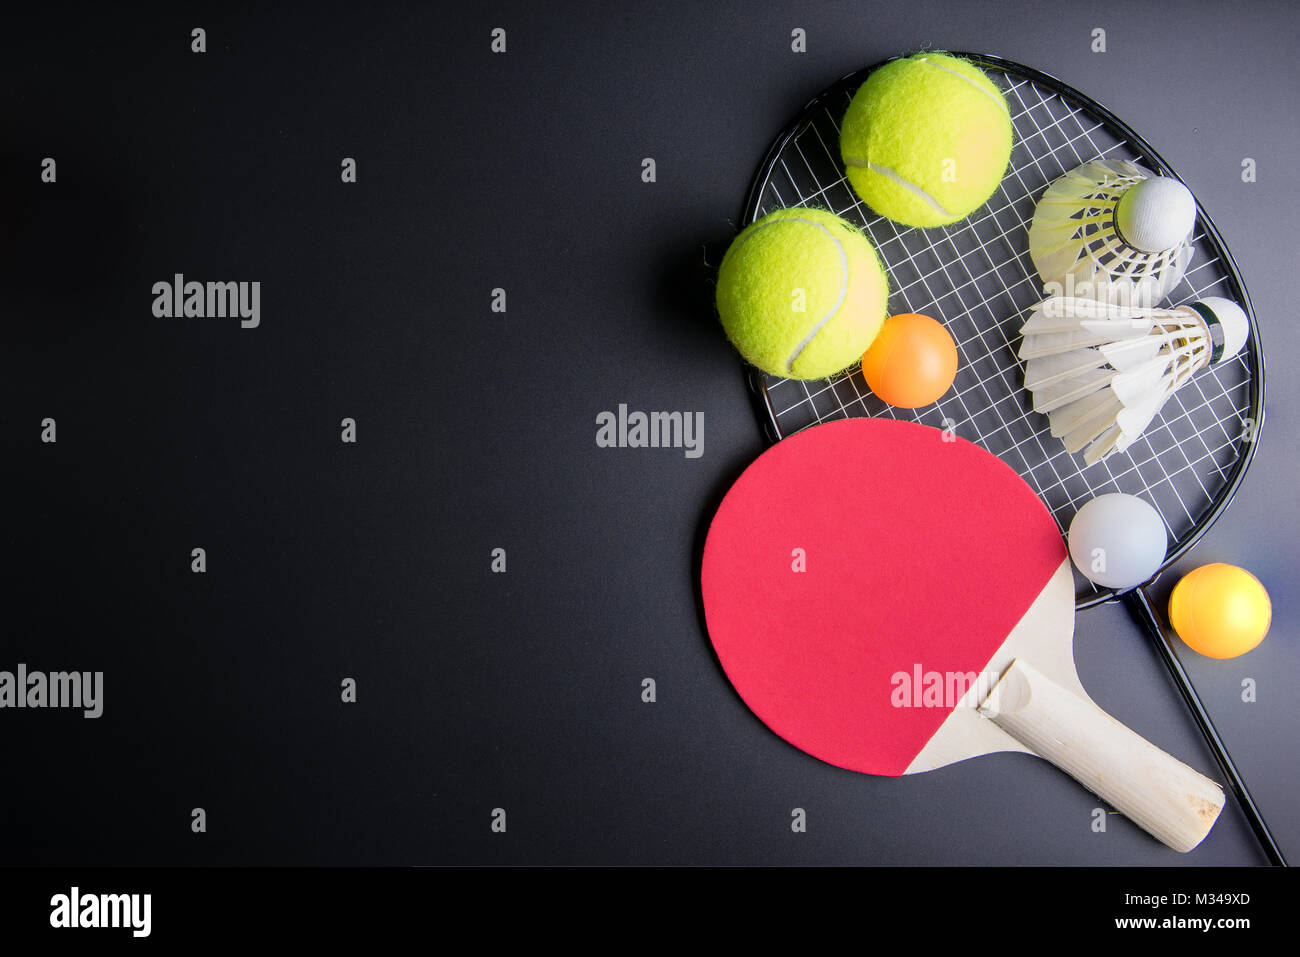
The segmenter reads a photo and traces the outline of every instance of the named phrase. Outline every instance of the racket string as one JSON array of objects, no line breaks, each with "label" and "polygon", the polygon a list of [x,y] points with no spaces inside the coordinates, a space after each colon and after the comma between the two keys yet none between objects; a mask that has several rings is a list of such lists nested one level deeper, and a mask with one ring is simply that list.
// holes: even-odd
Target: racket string
[{"label": "racket string", "polygon": [[[839,123],[855,89],[845,86],[791,135],[771,164],[755,216],[777,208],[805,205],[823,207],[864,227],[879,253],[891,280],[890,313],[917,312],[938,317],[953,335],[961,360],[953,389],[937,404],[912,411],[887,406],[870,392],[856,367],[830,381],[807,382],[764,376],[763,383],[778,433],[784,436],[818,423],[855,415],[910,419],[957,433],[1004,459],[1036,489],[1064,533],[1080,504],[1102,492],[1119,490],[1141,495],[1157,507],[1175,544],[1193,533],[1233,478],[1253,400],[1251,384],[1256,360],[1249,345],[1234,359],[1201,371],[1173,396],[1137,442],[1125,452],[1087,467],[1050,434],[1047,416],[1033,412],[1018,356],[1019,328],[1028,309],[1045,297],[1028,251],[1027,231],[1038,198],[1054,178],[1093,159],[1123,159],[1149,166],[1149,161],[1114,124],[1028,78],[988,69],[1007,95],[1016,136],[1010,167],[991,203],[960,224],[932,230],[906,229],[877,216],[863,205],[846,181],[838,155]],[[1207,228],[1197,229],[1193,264],[1168,299],[1175,306],[1214,294],[1233,298],[1228,268]],[[1080,600],[1099,592],[1080,578]]]}]

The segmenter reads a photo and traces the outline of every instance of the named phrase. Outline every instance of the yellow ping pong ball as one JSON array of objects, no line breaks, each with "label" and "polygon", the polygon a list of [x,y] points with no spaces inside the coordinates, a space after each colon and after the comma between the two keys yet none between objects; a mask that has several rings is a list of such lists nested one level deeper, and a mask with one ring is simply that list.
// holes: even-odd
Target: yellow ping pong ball
[{"label": "yellow ping pong ball", "polygon": [[1271,623],[1271,603],[1265,588],[1252,574],[1241,568],[1223,563],[1214,563],[1196,568],[1183,577],[1174,588],[1169,601],[1170,622],[1178,635],[1192,649],[1210,658],[1227,659],[1243,655],[1257,646],[1265,636]]}]

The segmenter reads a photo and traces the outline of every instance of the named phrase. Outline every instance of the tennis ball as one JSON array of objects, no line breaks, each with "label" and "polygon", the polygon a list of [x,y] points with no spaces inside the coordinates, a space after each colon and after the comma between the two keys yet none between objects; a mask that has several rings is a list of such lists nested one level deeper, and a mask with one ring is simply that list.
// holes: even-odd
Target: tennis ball
[{"label": "tennis ball", "polygon": [[886,312],[889,284],[878,256],[864,234],[852,224],[822,209],[790,208],[776,211],[751,224],[734,239],[720,266],[716,295],[718,312],[728,338],[748,362],[767,373],[788,378],[822,380],[856,363],[877,333]]},{"label": "tennis ball", "polygon": [[1178,635],[1189,647],[1203,655],[1218,659],[1235,658],[1255,648],[1267,634],[1271,621],[1271,602],[1263,585],[1248,571],[1228,564],[1214,563],[1194,569],[1181,579],[1171,593],[1168,610],[1171,624]]},{"label": "tennis ball", "polygon": [[964,219],[986,202],[997,189],[1009,164],[1013,133],[1006,100],[998,87],[974,65],[959,58],[937,53],[922,53],[889,62],[872,73],[854,96],[842,122],[840,146],[848,180],[861,199],[876,212],[905,226],[924,227],[945,225]]}]

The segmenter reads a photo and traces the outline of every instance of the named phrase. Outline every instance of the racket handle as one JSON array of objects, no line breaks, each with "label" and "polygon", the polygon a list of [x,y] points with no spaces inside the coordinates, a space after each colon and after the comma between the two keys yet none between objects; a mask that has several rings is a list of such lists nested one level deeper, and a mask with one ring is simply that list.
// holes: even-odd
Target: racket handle
[{"label": "racket handle", "polygon": [[1226,800],[1219,785],[1142,738],[1088,700],[1062,687],[1018,658],[1009,666],[978,710],[1034,753],[1056,765],[1159,840],[1180,853],[1192,850],[1209,833]]}]

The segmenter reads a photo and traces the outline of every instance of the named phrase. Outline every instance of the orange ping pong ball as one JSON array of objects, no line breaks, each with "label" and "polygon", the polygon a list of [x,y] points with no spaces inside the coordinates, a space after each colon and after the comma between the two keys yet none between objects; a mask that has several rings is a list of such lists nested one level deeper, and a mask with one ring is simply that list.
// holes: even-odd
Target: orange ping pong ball
[{"label": "orange ping pong ball", "polygon": [[1271,624],[1271,603],[1265,588],[1250,572],[1232,565],[1216,563],[1195,568],[1179,581],[1170,596],[1169,609],[1170,622],[1181,639],[1194,650],[1208,657],[1219,659],[1233,658],[1249,652],[1262,641]]},{"label": "orange ping pong ball", "polygon": [[863,375],[871,391],[890,405],[902,408],[915,408],[936,402],[949,390],[956,374],[958,359],[955,343],[943,325],[934,319],[920,314],[901,314],[886,319],[875,339],[865,353],[862,362]]}]

